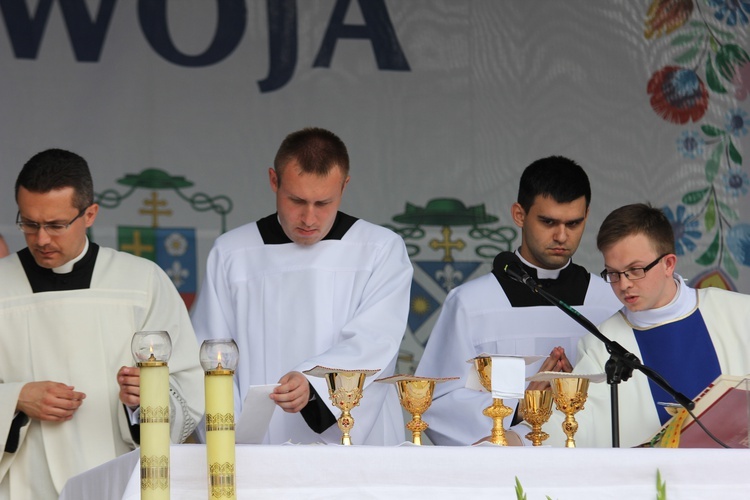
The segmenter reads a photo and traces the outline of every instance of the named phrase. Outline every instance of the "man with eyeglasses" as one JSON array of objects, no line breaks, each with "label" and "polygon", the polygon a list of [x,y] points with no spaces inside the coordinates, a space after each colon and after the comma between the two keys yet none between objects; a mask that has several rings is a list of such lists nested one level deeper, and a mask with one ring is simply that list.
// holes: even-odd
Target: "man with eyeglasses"
[{"label": "man with eyeglasses", "polygon": [[166,274],[151,261],[99,246],[86,237],[96,218],[99,206],[93,202],[93,183],[87,163],[80,155],[52,148],[33,156],[24,166],[16,180],[15,193],[18,209],[16,224],[24,234],[27,247],[0,261],[0,447],[4,451],[0,464],[0,498],[57,498],[67,479],[138,447],[139,370],[133,366],[130,344],[134,331],[167,330],[173,346],[170,362],[170,425],[172,442],[183,442],[193,431],[203,412],[202,376],[196,339],[184,304]]},{"label": "man with eyeglasses", "polygon": [[[602,224],[597,237],[597,245],[604,258],[605,268],[600,275],[609,283],[624,307],[599,327],[603,334],[637,356],[643,364],[657,371],[681,394],[694,398],[721,374],[744,375],[750,372],[750,296],[715,288],[693,290],[675,271],[677,260],[672,226],[662,211],[645,204],[634,204],[621,207],[609,214]],[[661,402],[672,403],[674,399],[637,369],[630,379],[618,385],[620,443],[621,447],[633,447],[648,441],[670,417]],[[578,446],[608,447],[612,445],[610,388],[606,383],[590,385],[585,409],[576,415],[579,425],[575,438]],[[603,373],[610,356],[603,343],[592,335],[586,335],[579,344],[579,358],[572,372],[586,374]],[[561,445],[565,439],[557,425],[551,422],[544,428],[553,435],[547,442]]]}]

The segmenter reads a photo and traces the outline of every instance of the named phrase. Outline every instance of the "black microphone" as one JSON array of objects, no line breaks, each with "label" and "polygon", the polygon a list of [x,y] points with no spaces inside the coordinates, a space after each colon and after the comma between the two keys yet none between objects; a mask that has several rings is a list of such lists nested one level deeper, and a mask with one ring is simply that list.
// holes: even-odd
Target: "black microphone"
[{"label": "black microphone", "polygon": [[523,267],[519,258],[514,252],[505,251],[498,254],[493,261],[493,269],[500,271],[515,281],[523,284],[532,288],[535,292],[539,286]]}]

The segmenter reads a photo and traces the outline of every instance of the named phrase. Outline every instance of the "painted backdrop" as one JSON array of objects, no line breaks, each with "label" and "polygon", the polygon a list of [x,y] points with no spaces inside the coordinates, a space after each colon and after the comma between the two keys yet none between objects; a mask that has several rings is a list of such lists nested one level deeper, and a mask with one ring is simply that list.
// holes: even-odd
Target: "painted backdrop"
[{"label": "painted backdrop", "polygon": [[603,263],[594,246],[595,230],[609,211],[628,202],[648,201],[664,209],[675,226],[680,272],[697,285],[717,285],[750,293],[750,227],[748,157],[750,109],[749,3],[727,0],[493,1],[487,0],[0,0],[0,187],[0,229],[14,251],[24,244],[13,223],[16,212],[11,190],[18,170],[32,154],[51,146],[80,152],[92,165],[101,213],[91,235],[96,241],[154,259],[166,269],[189,304],[198,289],[207,252],[217,234],[274,211],[266,173],[279,143],[288,132],[313,124],[336,131],[350,147],[352,175],[343,210],[391,228],[405,238],[415,266],[411,311],[400,370],[409,370],[418,359],[444,297],[451,288],[488,271],[493,255],[518,246],[518,233],[509,216],[520,173],[533,159],[557,153],[576,159],[589,172],[594,193],[589,224],[576,261],[598,272]]}]

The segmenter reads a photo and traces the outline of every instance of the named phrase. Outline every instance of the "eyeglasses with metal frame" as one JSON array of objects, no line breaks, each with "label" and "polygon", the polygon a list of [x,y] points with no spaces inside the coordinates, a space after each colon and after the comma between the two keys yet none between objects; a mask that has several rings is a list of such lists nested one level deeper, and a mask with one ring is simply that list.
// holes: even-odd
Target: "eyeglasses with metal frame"
[{"label": "eyeglasses with metal frame", "polygon": [[646,266],[633,268],[620,272],[603,270],[599,275],[608,283],[615,283],[620,281],[620,275],[624,275],[629,281],[639,280],[645,278],[646,272],[653,268],[660,260],[670,253],[666,253],[661,255],[655,260]]},{"label": "eyeglasses with metal frame", "polygon": [[58,236],[62,234],[78,219],[83,216],[83,215],[89,207],[86,207],[80,211],[76,217],[66,223],[49,223],[41,224],[31,221],[23,221],[20,217],[20,212],[17,213],[16,221],[16,225],[24,234],[37,234],[42,227],[50,236]]}]

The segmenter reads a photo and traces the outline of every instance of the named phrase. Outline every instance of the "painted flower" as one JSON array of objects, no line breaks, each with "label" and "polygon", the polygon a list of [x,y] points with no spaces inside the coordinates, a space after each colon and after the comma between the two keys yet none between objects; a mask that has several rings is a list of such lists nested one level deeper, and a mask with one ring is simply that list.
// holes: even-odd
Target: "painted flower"
[{"label": "painted flower", "polygon": [[723,175],[724,184],[726,191],[734,197],[743,196],[747,194],[750,183],[750,179],[747,174],[747,173],[739,169],[731,169]]},{"label": "painted flower", "polygon": [[750,225],[746,224],[737,224],[731,228],[728,232],[726,240],[728,249],[738,262],[745,266],[750,266]]},{"label": "painted flower", "polygon": [[705,143],[704,139],[701,136],[698,131],[683,131],[681,135],[677,140],[677,150],[686,158],[694,159],[702,156]]},{"label": "painted flower", "polygon": [[694,70],[675,66],[667,66],[654,73],[648,83],[647,90],[651,97],[650,102],[652,107],[657,114],[666,120],[674,123],[683,124],[691,120],[695,122],[702,118],[708,106],[708,93],[703,82]]},{"label": "painted flower", "polygon": [[727,113],[726,130],[733,135],[739,137],[747,135],[748,131],[748,114],[741,109],[738,108],[731,110]]},{"label": "painted flower", "polygon": [[670,207],[666,206],[661,209],[669,220],[673,230],[675,242],[675,253],[678,255],[684,255],[686,250],[689,252],[695,251],[696,245],[693,240],[701,239],[701,232],[697,230],[699,226],[698,220],[687,214],[684,205],[678,205],[676,211],[676,217]]},{"label": "painted flower", "polygon": [[693,10],[693,0],[653,0],[647,12],[644,35],[646,39],[650,39],[655,35],[658,37],[672,32],[685,24],[692,14]]},{"label": "painted flower", "polygon": [[744,0],[708,0],[708,4],[716,9],[714,16],[717,20],[722,21],[726,20],[726,24],[729,26],[736,26],[739,19],[741,25],[746,25],[750,20],[747,15],[750,14],[750,1]]},{"label": "painted flower", "polygon": [[166,250],[168,254],[172,256],[177,257],[184,255],[188,248],[188,242],[185,236],[179,233],[176,232],[172,233],[165,239],[164,244]]},{"label": "painted flower", "polygon": [[745,62],[745,63],[737,67],[733,77],[732,82],[735,87],[735,96],[738,100],[743,101],[750,95],[750,62]]}]

